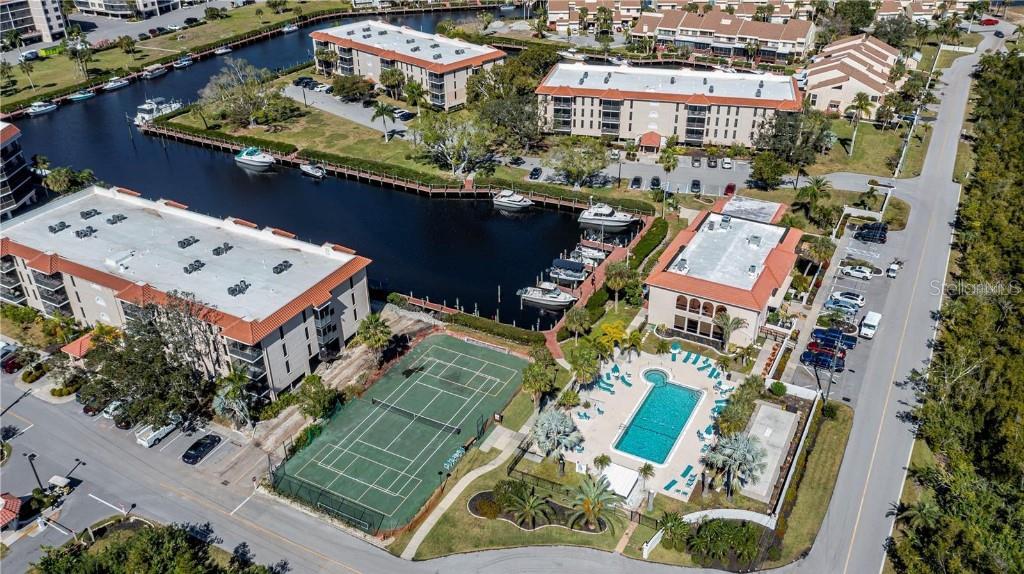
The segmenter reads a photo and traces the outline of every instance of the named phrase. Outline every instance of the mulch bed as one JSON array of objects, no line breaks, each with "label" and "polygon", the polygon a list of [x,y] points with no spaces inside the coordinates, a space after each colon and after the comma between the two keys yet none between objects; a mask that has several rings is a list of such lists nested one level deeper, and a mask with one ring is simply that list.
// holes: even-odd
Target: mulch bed
[{"label": "mulch bed", "polygon": [[[574,511],[547,498],[546,502],[549,508],[549,515],[550,519],[546,521],[542,520],[532,527],[528,522],[518,526],[525,530],[533,530],[550,525],[561,526],[576,531],[593,534],[604,532],[609,527],[604,520],[600,520],[597,529],[589,528],[582,520],[570,526],[569,520]],[[468,502],[469,511],[475,516],[482,518],[487,518],[479,511],[479,504],[484,501],[494,501],[493,491],[485,491],[475,494]],[[513,513],[509,512],[502,512],[497,517],[516,523]]]}]

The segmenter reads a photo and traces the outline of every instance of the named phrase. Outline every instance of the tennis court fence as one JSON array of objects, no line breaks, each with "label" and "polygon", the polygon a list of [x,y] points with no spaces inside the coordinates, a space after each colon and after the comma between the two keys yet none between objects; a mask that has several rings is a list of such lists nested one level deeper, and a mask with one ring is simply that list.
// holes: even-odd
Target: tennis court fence
[{"label": "tennis court fence", "polygon": [[283,462],[270,473],[273,489],[276,493],[327,514],[359,530],[371,535],[377,535],[384,526],[386,516],[378,511],[337,495],[327,490],[287,474],[285,465]]}]

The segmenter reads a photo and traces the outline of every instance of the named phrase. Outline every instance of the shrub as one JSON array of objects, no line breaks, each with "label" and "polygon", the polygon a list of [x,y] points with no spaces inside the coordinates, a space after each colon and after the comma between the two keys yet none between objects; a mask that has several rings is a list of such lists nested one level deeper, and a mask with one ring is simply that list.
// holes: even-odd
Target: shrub
[{"label": "shrub", "polygon": [[605,308],[610,296],[609,291],[603,287],[592,294],[585,307],[589,315],[590,322],[591,326],[595,324],[602,318],[605,313]]},{"label": "shrub", "polygon": [[497,518],[501,511],[501,510],[497,502],[489,499],[482,499],[477,504],[477,510],[481,516],[487,519],[492,520]]},{"label": "shrub", "polygon": [[323,425],[319,423],[314,423],[302,429],[297,437],[287,450],[287,455],[290,457],[312,443],[314,439],[322,433],[323,429]]},{"label": "shrub", "polygon": [[445,321],[480,331],[519,343],[530,345],[542,345],[546,342],[543,333],[501,323],[484,317],[463,313],[454,313],[442,317]]},{"label": "shrub", "polygon": [[635,270],[639,268],[650,254],[660,245],[667,235],[668,229],[668,224],[663,218],[657,218],[651,225],[648,231],[632,250],[632,256],[629,263],[631,269]]},{"label": "shrub", "polygon": [[36,310],[26,306],[3,304],[0,308],[0,315],[14,323],[21,325],[29,324],[35,321],[39,314]]},{"label": "shrub", "polygon": [[830,401],[822,405],[822,415],[827,419],[832,420],[836,418],[838,411],[836,404]]},{"label": "shrub", "polygon": [[[489,186],[529,191],[535,193],[561,199],[574,199],[585,205],[589,201],[590,193],[578,192],[550,184],[525,181],[513,181],[501,178],[491,177],[481,177],[474,180],[478,186]],[[655,213],[654,207],[646,201],[629,198],[618,198],[602,197],[601,201],[615,207],[634,210],[647,214]]]},{"label": "shrub", "polygon": [[580,404],[580,396],[576,391],[569,389],[564,392],[558,399],[558,406],[565,408],[572,408]]},{"label": "shrub", "polygon": [[275,418],[285,409],[298,403],[300,399],[298,395],[294,393],[290,393],[279,397],[277,400],[267,405],[257,413],[257,418],[262,421]]},{"label": "shrub", "polygon": [[21,380],[26,383],[29,384],[33,383],[40,379],[46,372],[46,368],[40,363],[24,371],[21,376]]},{"label": "shrub", "polygon": [[405,307],[407,302],[406,298],[402,295],[396,292],[392,292],[387,295],[386,299],[387,303],[400,307]]},{"label": "shrub", "polygon": [[377,174],[390,176],[408,180],[412,180],[421,184],[440,186],[461,186],[462,182],[456,179],[437,175],[431,173],[389,163],[341,155],[309,149],[304,149],[298,153],[299,157],[333,165],[338,167],[371,172]]},{"label": "shrub", "polygon": [[529,486],[524,482],[520,480],[508,479],[497,481],[493,488],[494,502],[500,509],[508,508],[514,504],[515,498],[525,496],[529,491]]},{"label": "shrub", "polygon": [[771,394],[777,397],[783,397],[786,393],[786,388],[785,384],[780,381],[775,381],[770,385],[770,389]]}]

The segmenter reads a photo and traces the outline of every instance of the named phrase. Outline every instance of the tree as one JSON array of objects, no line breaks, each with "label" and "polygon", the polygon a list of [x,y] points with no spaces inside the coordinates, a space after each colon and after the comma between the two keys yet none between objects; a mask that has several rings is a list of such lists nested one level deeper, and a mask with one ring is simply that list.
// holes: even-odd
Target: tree
[{"label": "tree", "polygon": [[300,412],[304,415],[313,419],[320,419],[327,415],[334,407],[338,400],[338,391],[325,385],[320,376],[311,374],[306,376],[298,390]]},{"label": "tree", "polygon": [[548,28],[546,20],[543,18],[537,18],[532,21],[531,28],[532,28],[534,37],[542,39],[545,38],[545,34]]},{"label": "tree", "polygon": [[877,189],[873,186],[869,186],[868,190],[862,193],[858,196],[857,205],[858,205],[865,209],[872,209],[875,201],[877,198]]},{"label": "tree", "polygon": [[435,33],[441,35],[450,37],[457,31],[457,27],[453,20],[449,18],[445,18],[438,22],[435,27]]},{"label": "tree", "polygon": [[259,19],[261,24],[266,22],[263,19],[264,12],[261,8],[257,8],[254,13],[258,20]]},{"label": "tree", "polygon": [[31,88],[34,92],[35,89],[34,82],[31,76],[31,74],[34,69],[34,65],[31,61],[27,60],[19,61],[18,67],[21,72],[25,74],[30,83]]},{"label": "tree", "polygon": [[653,465],[649,462],[645,462],[637,471],[640,478],[642,482],[641,487],[642,490],[646,490],[647,481],[654,477],[655,473],[655,469]]},{"label": "tree", "polygon": [[916,531],[927,530],[933,529],[938,523],[942,516],[942,511],[933,499],[925,497],[920,499],[900,514],[900,519]]},{"label": "tree", "polygon": [[717,470],[718,474],[726,474],[727,497],[731,498],[735,489],[742,485],[757,481],[766,467],[765,459],[766,451],[760,444],[758,438],[742,433],[720,437],[706,456],[706,461]]},{"label": "tree", "polygon": [[135,59],[136,47],[136,39],[126,35],[118,38],[118,46],[124,53],[131,56],[133,60]]},{"label": "tree", "polygon": [[596,470],[600,475],[612,463],[611,458],[607,454],[603,453],[594,458],[593,463]]},{"label": "tree", "polygon": [[270,9],[276,14],[283,12],[287,4],[287,0],[266,0],[266,6]]},{"label": "tree", "polygon": [[851,29],[858,32],[871,26],[874,20],[875,10],[870,0],[843,0],[845,1],[835,3],[834,10],[836,16],[843,19],[848,22]]},{"label": "tree", "polygon": [[737,330],[745,328],[749,323],[741,317],[731,317],[727,311],[721,311],[713,318],[713,325],[719,329],[721,333],[723,345],[723,350],[727,350],[732,334]]},{"label": "tree", "polygon": [[771,22],[772,16],[776,7],[771,4],[765,4],[763,5],[759,5],[755,10],[754,20],[765,22]]},{"label": "tree", "polygon": [[752,179],[758,182],[768,190],[776,188],[781,184],[783,176],[788,172],[789,168],[785,162],[772,152],[761,152],[755,156],[752,167],[751,174]]},{"label": "tree", "polygon": [[417,128],[419,135],[419,148],[437,164],[449,168],[452,175],[471,171],[490,157],[495,136],[479,115],[471,111],[461,116],[424,110],[420,116]]},{"label": "tree", "polygon": [[227,374],[219,378],[216,383],[218,400],[215,400],[214,410],[229,417],[236,425],[252,426],[252,420],[250,412],[250,405],[252,396],[246,389],[250,381],[248,374],[242,369],[232,367]]},{"label": "tree", "polygon": [[603,475],[596,479],[589,476],[583,477],[581,484],[577,487],[573,505],[574,511],[569,519],[571,525],[582,520],[590,530],[597,530],[601,521],[605,522],[610,530],[614,531],[611,519],[615,506],[620,500],[619,496],[612,492],[607,478]]},{"label": "tree", "polygon": [[6,87],[13,79],[13,65],[6,61],[0,61],[0,84],[2,84],[2,87]]},{"label": "tree", "polygon": [[537,446],[545,456],[555,452],[569,451],[573,449],[582,441],[582,437],[571,418],[562,411],[554,410],[546,410],[539,415],[531,430],[532,435]]},{"label": "tree", "polygon": [[564,325],[574,336],[574,341],[578,341],[578,336],[590,329],[591,323],[589,312],[585,309],[581,307],[573,307],[566,312],[565,317]]},{"label": "tree", "polygon": [[383,360],[383,352],[389,346],[393,334],[391,328],[388,324],[379,314],[371,313],[360,323],[356,333],[355,341],[368,347],[374,354],[379,365]]},{"label": "tree", "polygon": [[260,113],[266,111],[276,93],[268,84],[271,75],[268,70],[254,67],[245,60],[227,57],[220,72],[211,77],[207,84],[200,91],[200,103],[205,106],[219,108],[230,123],[239,127],[251,127],[256,125]]},{"label": "tree", "polygon": [[403,89],[405,101],[408,104],[414,106],[419,113],[421,105],[426,105],[426,92],[420,83],[413,81],[405,82]]},{"label": "tree", "polygon": [[548,520],[551,512],[551,507],[547,504],[547,500],[531,491],[527,493],[516,493],[512,494],[512,504],[503,510],[512,513],[515,520],[518,525],[523,526],[528,523],[531,530],[536,527],[538,520]]},{"label": "tree", "polygon": [[631,276],[631,271],[626,261],[614,261],[607,266],[605,284],[614,293],[614,302],[615,310],[617,311],[619,292],[625,287]]},{"label": "tree", "polygon": [[844,111],[851,114],[851,122],[855,125],[851,141],[849,154],[852,155],[854,148],[857,132],[861,118],[866,115],[870,117],[870,112],[875,105],[866,93],[862,92],[856,93],[852,102]]},{"label": "tree", "polygon": [[608,165],[608,156],[604,143],[597,139],[580,136],[570,136],[561,139],[557,145],[544,161],[545,165],[556,170],[570,184],[577,186],[582,186],[586,180],[602,170]]},{"label": "tree", "polygon": [[752,39],[747,41],[744,45],[744,50],[751,61],[756,61],[760,48],[760,43],[757,39]]},{"label": "tree", "polygon": [[3,43],[13,49],[21,48],[23,45],[21,34],[19,30],[15,29],[11,29],[3,35]]},{"label": "tree", "polygon": [[678,166],[678,157],[675,153],[674,150],[666,146],[661,152],[658,161],[659,165],[663,168],[667,175],[670,175]]},{"label": "tree", "polygon": [[914,23],[905,15],[901,14],[896,17],[884,19],[876,23],[873,30],[872,35],[892,46],[898,48],[905,46],[908,40],[915,35],[914,30]]},{"label": "tree", "polygon": [[584,6],[577,9],[578,18],[579,34],[581,36],[585,36],[587,27],[587,18],[589,14],[589,9]]},{"label": "tree", "polygon": [[930,28],[927,23],[919,22],[914,22],[912,33],[917,43],[919,49],[923,48],[924,42],[928,40],[932,33]]},{"label": "tree", "polygon": [[54,340],[58,341],[62,344],[66,344],[70,342],[78,335],[79,330],[73,317],[56,310],[51,316],[44,320],[42,326],[44,334]]},{"label": "tree", "polygon": [[718,560],[723,560],[726,556],[732,543],[728,534],[728,528],[725,522],[719,519],[702,521],[688,539],[688,548],[697,560],[702,563]]},{"label": "tree", "polygon": [[831,197],[832,184],[825,177],[815,176],[809,179],[807,185],[800,188],[796,195],[796,199],[803,208],[809,218],[818,206],[820,202]]},{"label": "tree", "polygon": [[664,545],[671,549],[685,549],[685,545],[689,539],[690,529],[689,524],[684,521],[678,512],[667,512],[666,510],[658,521],[658,527],[664,531],[662,540]]},{"label": "tree", "polygon": [[523,371],[523,380],[522,384],[523,390],[531,394],[534,402],[534,407],[539,409],[541,397],[545,394],[556,389],[553,369],[550,365],[536,361],[526,366]]},{"label": "tree", "polygon": [[395,121],[396,107],[385,102],[377,101],[374,106],[371,122],[375,121],[378,119],[382,120],[385,142],[390,141],[390,132],[387,128],[387,123],[389,120],[394,123]]},{"label": "tree", "polygon": [[572,368],[572,372],[579,385],[588,385],[592,383],[597,376],[599,371],[599,360],[597,352],[593,344],[587,340],[581,340],[569,350],[566,357]]},{"label": "tree", "polygon": [[[358,101],[368,98],[373,92],[374,87],[373,83],[361,77],[353,75],[339,75],[334,77],[332,84],[334,94],[345,101]],[[410,83],[409,86],[415,85],[419,87],[419,84]]]},{"label": "tree", "polygon": [[486,30],[494,20],[494,15],[490,12],[483,12],[478,14],[478,18],[481,24],[481,30],[486,32]]},{"label": "tree", "polygon": [[785,162],[801,168],[814,164],[819,153],[824,151],[829,145],[831,134],[831,120],[821,111],[805,105],[803,111],[796,113],[776,114],[772,120],[763,123],[756,136],[754,143],[757,148],[774,153]]},{"label": "tree", "polygon": [[528,153],[531,147],[543,140],[542,121],[538,107],[536,96],[528,93],[511,95],[505,98],[490,98],[478,103],[476,108],[482,121],[490,125],[497,141],[502,142],[506,148],[512,151],[523,150]]},{"label": "tree", "polygon": [[390,96],[395,98],[406,79],[404,73],[400,70],[396,68],[386,68],[379,74],[379,81],[387,90]]},{"label": "tree", "polygon": [[80,189],[85,186],[95,182],[96,178],[92,171],[87,169],[79,171],[76,171],[68,167],[58,167],[51,170],[43,179],[43,184],[52,191],[58,194],[63,194]]},{"label": "tree", "polygon": [[634,352],[639,356],[644,337],[643,331],[636,329],[636,330],[630,331],[623,342],[624,349],[627,353]]}]

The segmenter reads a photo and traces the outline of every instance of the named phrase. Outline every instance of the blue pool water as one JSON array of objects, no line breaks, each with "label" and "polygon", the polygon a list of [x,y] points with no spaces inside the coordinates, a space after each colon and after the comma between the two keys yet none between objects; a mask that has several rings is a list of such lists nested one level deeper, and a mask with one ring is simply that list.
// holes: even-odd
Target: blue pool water
[{"label": "blue pool water", "polygon": [[615,448],[620,451],[656,464],[664,464],[701,397],[702,392],[670,383],[666,372],[655,369],[644,372],[643,378],[653,385],[616,443]]}]

